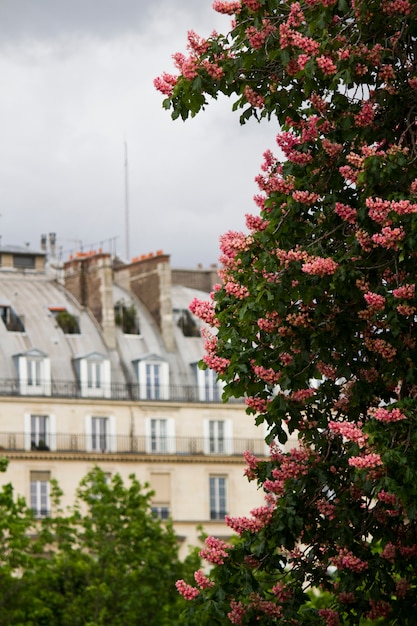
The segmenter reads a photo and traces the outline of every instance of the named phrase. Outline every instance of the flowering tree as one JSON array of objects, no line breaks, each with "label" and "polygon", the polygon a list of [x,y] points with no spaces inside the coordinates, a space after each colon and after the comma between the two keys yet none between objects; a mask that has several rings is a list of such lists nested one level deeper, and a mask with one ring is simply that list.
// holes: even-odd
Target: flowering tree
[{"label": "flowering tree", "polygon": [[[202,555],[214,565],[209,577],[196,573],[197,587],[179,581],[178,588],[204,623],[263,624],[415,624],[417,603],[417,355],[416,343],[417,171],[416,121],[417,109],[417,2],[410,0],[242,0],[214,1],[214,10],[234,16],[230,33],[202,39],[193,32],[188,33],[188,55],[174,54],[178,75],[163,74],[154,84],[165,94],[164,107],[172,110],[172,118],[193,116],[220,93],[232,96],[242,124],[251,118],[279,121],[278,156],[266,151],[261,174],[257,177],[260,193],[254,198],[260,215],[246,215],[247,233],[227,232],[221,239],[222,285],[215,288],[211,303],[193,302],[192,309],[215,330],[206,336],[205,365],[214,369],[225,383],[225,397],[246,397],[247,411],[268,425],[271,454],[267,462],[247,454],[249,480],[257,480],[266,495],[265,505],[246,518],[226,520],[241,537],[233,547],[211,537]],[[290,432],[298,432],[299,447],[284,453],[281,446]]]}]

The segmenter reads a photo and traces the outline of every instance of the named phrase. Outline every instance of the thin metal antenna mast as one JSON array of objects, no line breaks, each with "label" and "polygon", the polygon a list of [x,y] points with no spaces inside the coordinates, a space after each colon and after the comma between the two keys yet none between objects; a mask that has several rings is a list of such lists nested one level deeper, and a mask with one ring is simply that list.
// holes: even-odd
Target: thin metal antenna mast
[{"label": "thin metal antenna mast", "polygon": [[126,259],[128,263],[130,260],[129,232],[129,185],[128,158],[127,143],[125,140],[124,144],[125,162],[124,161],[125,169],[125,235],[126,255]]}]

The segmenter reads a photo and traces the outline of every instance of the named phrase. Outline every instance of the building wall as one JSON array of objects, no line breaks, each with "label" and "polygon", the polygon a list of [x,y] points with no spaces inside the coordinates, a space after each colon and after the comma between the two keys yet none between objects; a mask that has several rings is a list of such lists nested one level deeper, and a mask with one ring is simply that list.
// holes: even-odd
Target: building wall
[{"label": "building wall", "polygon": [[[196,545],[199,535],[198,526],[203,526],[206,532],[224,536],[233,535],[222,520],[210,520],[209,480],[212,475],[226,478],[227,513],[233,516],[240,516],[263,503],[263,494],[243,477],[245,465],[241,452],[248,446],[255,445],[260,453],[266,452],[261,435],[254,427],[253,417],[242,414],[242,407],[230,405],[182,404],[155,402],[106,402],[95,400],[46,400],[42,398],[7,398],[0,405],[0,421],[2,425],[0,437],[1,453],[11,460],[8,471],[0,476],[1,485],[12,480],[15,490],[30,502],[30,472],[50,472],[50,477],[56,479],[64,493],[61,504],[66,508],[73,500],[77,485],[90,469],[97,465],[110,474],[119,473],[126,482],[132,472],[141,483],[149,483],[151,488],[160,473],[169,477],[169,502],[160,502],[156,496],[155,505],[168,504],[177,534],[181,539],[181,555],[186,556],[189,545]],[[142,443],[138,452],[86,452],[82,445],[86,416],[115,416],[116,433],[124,442],[132,436],[138,437]],[[195,447],[183,446],[187,453],[182,453],[179,443],[172,453],[150,453],[142,448],[146,433],[146,421],[150,419],[169,419],[175,421],[175,435],[178,442],[194,440]],[[57,450],[23,450],[25,417],[27,415],[55,415]],[[204,444],[205,420],[228,421],[232,426],[233,440],[239,450],[236,454],[209,454]],[[72,434],[78,438],[73,450],[60,450],[60,436]],[[65,449],[70,438],[66,437]],[[14,443],[19,449],[12,449]]]}]

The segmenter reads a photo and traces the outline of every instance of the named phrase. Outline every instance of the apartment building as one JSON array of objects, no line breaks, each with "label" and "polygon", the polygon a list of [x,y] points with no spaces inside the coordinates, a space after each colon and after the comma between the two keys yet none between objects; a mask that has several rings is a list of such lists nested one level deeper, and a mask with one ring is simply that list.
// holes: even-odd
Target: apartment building
[{"label": "apartment building", "polygon": [[22,494],[39,517],[51,514],[50,479],[55,478],[64,492],[63,505],[71,504],[78,483],[95,464],[110,475],[118,471],[125,480],[133,472],[141,483],[149,483],[155,493],[152,502],[154,513],[164,519],[171,517],[185,555],[188,545],[198,545],[199,525],[208,533],[224,537],[232,535],[224,523],[224,515],[240,516],[263,503],[263,494],[243,477],[245,464],[241,454],[248,449],[261,456],[267,453],[262,429],[255,427],[253,417],[246,415],[243,402],[221,403],[222,389],[213,372],[199,369],[197,365],[204,352],[200,321],[189,312],[188,307],[193,297],[208,298],[207,291],[215,278],[215,269],[177,270],[171,269],[169,256],[161,252],[135,258],[128,264],[101,250],[79,253],[54,266],[46,250],[2,246],[0,252],[0,452],[9,459],[9,469],[0,479],[2,483],[12,482],[17,493]]}]

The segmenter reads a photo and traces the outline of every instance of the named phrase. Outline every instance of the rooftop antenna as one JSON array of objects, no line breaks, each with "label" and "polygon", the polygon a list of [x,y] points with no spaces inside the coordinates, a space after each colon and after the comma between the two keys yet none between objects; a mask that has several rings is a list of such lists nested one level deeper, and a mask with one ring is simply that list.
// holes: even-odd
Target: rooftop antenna
[{"label": "rooftop antenna", "polygon": [[124,144],[124,152],[125,160],[124,158],[125,176],[125,235],[126,255],[126,259],[128,263],[130,259],[129,233],[129,196],[128,157],[127,143],[125,139]]}]

